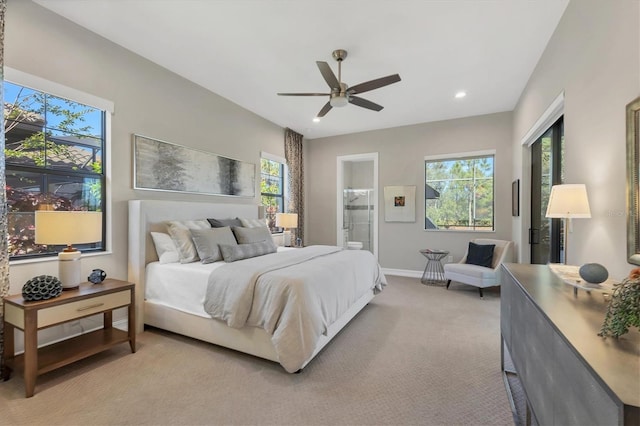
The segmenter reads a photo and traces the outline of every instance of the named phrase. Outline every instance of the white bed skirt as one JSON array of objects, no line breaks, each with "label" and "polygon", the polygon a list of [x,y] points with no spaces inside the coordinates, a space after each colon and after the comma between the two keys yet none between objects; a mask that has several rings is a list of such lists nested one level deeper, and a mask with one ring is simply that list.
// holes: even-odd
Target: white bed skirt
[{"label": "white bed skirt", "polygon": [[[173,309],[166,306],[145,301],[144,306],[144,323],[148,325],[232,349],[276,362],[279,361],[269,334],[261,328],[253,327],[245,327],[238,329],[229,327],[222,321],[202,317]],[[371,292],[366,293],[358,300],[339,318],[328,328],[327,334],[321,336],[311,357],[304,363],[303,367],[314,358],[317,353],[359,312],[373,299],[375,293]]]}]

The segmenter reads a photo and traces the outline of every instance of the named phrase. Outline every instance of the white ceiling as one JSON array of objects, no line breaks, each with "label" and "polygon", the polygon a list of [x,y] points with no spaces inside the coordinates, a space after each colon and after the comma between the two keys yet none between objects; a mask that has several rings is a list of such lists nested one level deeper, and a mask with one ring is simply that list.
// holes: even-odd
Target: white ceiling
[{"label": "white ceiling", "polygon": [[[283,127],[289,127],[303,134],[307,139],[512,110],[568,3],[562,0],[251,0],[33,0],[39,4]],[[351,105],[331,110],[319,123],[311,122],[329,97],[279,97],[276,92],[329,92],[314,61],[327,61],[337,75],[337,64],[331,57],[332,51],[339,48],[347,50],[349,54],[342,67],[342,79],[350,86],[397,72],[403,81],[360,95],[386,107],[378,113]],[[463,99],[455,99],[453,95],[462,89],[469,94]]]}]

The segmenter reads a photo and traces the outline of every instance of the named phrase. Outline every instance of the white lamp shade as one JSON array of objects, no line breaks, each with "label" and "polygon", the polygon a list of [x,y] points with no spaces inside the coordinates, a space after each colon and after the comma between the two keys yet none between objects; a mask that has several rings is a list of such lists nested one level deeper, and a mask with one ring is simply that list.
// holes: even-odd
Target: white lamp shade
[{"label": "white lamp shade", "polygon": [[276,226],[284,228],[297,228],[298,222],[298,215],[295,213],[276,213]]},{"label": "white lamp shade", "polygon": [[102,240],[102,212],[74,211],[35,211],[35,241],[37,244],[54,245],[66,245],[81,244],[97,242]]},{"label": "white lamp shade", "polygon": [[586,187],[584,184],[563,184],[552,186],[550,197],[546,213],[546,218],[590,218],[591,216]]}]

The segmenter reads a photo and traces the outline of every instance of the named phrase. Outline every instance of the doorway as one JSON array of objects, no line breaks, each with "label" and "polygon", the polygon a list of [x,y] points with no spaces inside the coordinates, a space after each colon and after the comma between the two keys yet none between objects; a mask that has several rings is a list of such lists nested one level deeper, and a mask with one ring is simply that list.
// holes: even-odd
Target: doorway
[{"label": "doorway", "polygon": [[378,247],[378,153],[361,154],[342,156],[337,156],[337,245],[347,248],[369,250],[377,259]]},{"label": "doorway", "polygon": [[560,117],[546,132],[531,145],[531,227],[529,231],[529,239],[531,254],[531,264],[564,263],[563,223],[560,219],[552,219],[546,218],[546,211],[552,185],[561,184],[564,180],[563,154],[564,140],[564,132],[563,117]]}]

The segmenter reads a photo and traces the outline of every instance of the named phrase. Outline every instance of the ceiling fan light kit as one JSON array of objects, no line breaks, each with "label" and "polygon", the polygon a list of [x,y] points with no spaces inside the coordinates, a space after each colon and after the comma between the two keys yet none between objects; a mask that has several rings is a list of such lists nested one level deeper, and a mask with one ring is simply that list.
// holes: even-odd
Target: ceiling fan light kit
[{"label": "ceiling fan light kit", "polygon": [[386,86],[401,81],[400,76],[395,74],[362,83],[350,87],[341,80],[341,63],[347,56],[347,51],[342,49],[337,49],[332,52],[332,56],[338,63],[338,78],[333,72],[328,64],[322,61],[317,61],[316,63],[323,77],[330,89],[330,93],[278,93],[279,96],[329,96],[329,100],[322,108],[317,115],[316,118],[324,117],[333,107],[343,107],[350,103],[357,106],[375,111],[380,111],[384,107],[354,95]]}]

